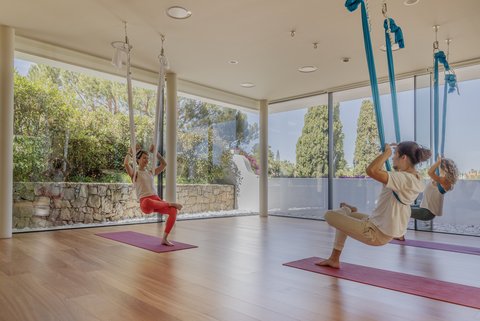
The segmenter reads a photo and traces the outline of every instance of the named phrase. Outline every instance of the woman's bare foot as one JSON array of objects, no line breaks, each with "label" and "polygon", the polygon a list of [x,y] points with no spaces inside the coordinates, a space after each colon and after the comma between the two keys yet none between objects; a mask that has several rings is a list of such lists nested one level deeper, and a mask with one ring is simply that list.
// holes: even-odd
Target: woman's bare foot
[{"label": "woman's bare foot", "polygon": [[405,241],[405,237],[403,236],[399,237],[392,238],[399,241]]},{"label": "woman's bare foot", "polygon": [[333,260],[330,258],[322,261],[320,261],[315,263],[315,265],[320,266],[326,266],[338,269],[340,268],[340,263],[339,261]]},{"label": "woman's bare foot", "polygon": [[170,206],[175,208],[180,211],[183,207],[184,206],[178,203],[170,202],[169,205]]},{"label": "woman's bare foot", "polygon": [[162,245],[170,246],[174,246],[174,244],[169,241],[165,238],[163,238],[161,242]]},{"label": "woman's bare foot", "polygon": [[357,208],[348,204],[344,202],[342,202],[341,204],[340,202],[340,207],[346,207],[350,209],[352,213],[353,212],[357,212]]}]

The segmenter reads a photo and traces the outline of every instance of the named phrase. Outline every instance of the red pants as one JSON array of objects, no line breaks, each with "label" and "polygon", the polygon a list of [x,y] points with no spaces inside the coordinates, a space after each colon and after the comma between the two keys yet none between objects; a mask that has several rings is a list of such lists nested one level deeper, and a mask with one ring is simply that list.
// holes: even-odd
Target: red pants
[{"label": "red pants", "polygon": [[177,209],[173,206],[169,206],[167,202],[163,201],[160,197],[156,195],[151,195],[153,196],[148,196],[140,199],[140,208],[144,214],[150,214],[154,212],[169,215],[166,223],[165,232],[167,235],[171,230],[176,220],[177,213]]}]

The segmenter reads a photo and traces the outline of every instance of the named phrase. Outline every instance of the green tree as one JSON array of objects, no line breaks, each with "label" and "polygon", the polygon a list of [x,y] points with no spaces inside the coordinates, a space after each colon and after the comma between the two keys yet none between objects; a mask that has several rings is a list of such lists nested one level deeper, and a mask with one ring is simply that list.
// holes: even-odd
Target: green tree
[{"label": "green tree", "polygon": [[[328,175],[328,109],[326,105],[309,107],[305,117],[305,121],[302,129],[302,133],[297,142],[296,149],[296,175],[300,177],[322,177]],[[340,120],[339,104],[334,106],[333,124],[334,142],[334,164],[336,171],[343,170],[346,166],[346,162],[344,158],[343,143],[344,136],[343,131],[343,127]]]},{"label": "green tree", "polygon": [[64,142],[64,134],[66,130],[71,124],[70,114],[72,109],[64,98],[62,94],[52,83],[38,82],[33,82],[15,72],[14,79],[14,86],[15,90],[14,103],[14,181],[40,180],[44,179],[43,174],[48,168],[49,162],[51,155],[57,151],[63,150]]},{"label": "green tree", "polygon": [[[111,171],[123,171],[123,158],[130,144],[128,109],[126,89],[126,84],[97,78],[84,74],[45,65],[33,65],[24,81],[24,85],[49,88],[62,97],[62,102],[69,110],[60,117],[62,109],[51,103],[47,109],[28,102],[23,103],[24,108],[20,110],[26,116],[16,118],[18,129],[27,128],[31,132],[42,131],[50,135],[55,132],[54,139],[50,139],[50,145],[44,148],[51,157],[56,159],[67,154],[71,171],[70,180],[101,181],[105,178],[105,173]],[[223,178],[225,169],[230,167],[231,154],[229,149],[245,147],[258,136],[258,124],[249,124],[245,113],[232,109],[224,108],[192,99],[180,98],[178,147],[179,153],[179,181],[190,182],[214,182]],[[156,91],[135,86],[133,90],[133,106],[135,117],[136,139],[145,149],[153,142],[153,117],[156,101]],[[28,89],[22,99],[45,101],[43,92]],[[28,151],[38,147],[38,138],[35,142],[22,139],[22,150]],[[37,157],[39,164],[49,163]]]},{"label": "green tree", "polygon": [[[52,134],[50,153],[52,159],[68,155],[68,162],[70,166],[71,180],[86,180],[103,181],[107,171],[123,171],[123,158],[129,145],[129,123],[127,113],[128,109],[126,88],[125,84],[45,65],[33,65],[24,81],[33,84],[39,84],[47,88],[54,88],[69,108],[69,112],[59,118],[59,108],[53,104],[43,110],[50,118],[49,134]],[[137,141],[146,147],[153,141],[153,121],[152,116],[155,105],[155,91],[142,88],[134,88],[134,101],[135,121]],[[15,119],[29,128],[36,128],[29,125],[29,121],[38,126],[42,125],[33,114],[28,117],[28,121],[19,118]],[[41,98],[37,92],[30,90],[25,94],[36,101]],[[25,109],[32,113],[38,109],[28,107]],[[68,119],[68,127],[60,125]],[[26,148],[28,143],[23,140]]]},{"label": "green tree", "polygon": [[258,136],[258,129],[256,125],[248,124],[246,114],[236,110],[222,107],[192,99],[180,98],[179,110],[178,159],[178,179],[182,182],[215,182],[223,179],[225,169],[230,167],[229,163],[231,159],[230,149],[245,145]]},{"label": "green tree", "polygon": [[373,103],[369,100],[364,100],[361,105],[360,112],[357,124],[357,133],[353,164],[353,173],[355,176],[366,175],[365,170],[368,165],[379,153],[380,147],[377,127]]},{"label": "green tree", "polygon": [[[270,145],[268,147],[267,155],[268,176],[279,176],[280,174],[280,164],[275,161],[274,153],[273,152]],[[252,147],[252,156],[259,168],[259,170],[261,170],[260,165],[260,145],[261,144],[257,143]]]}]

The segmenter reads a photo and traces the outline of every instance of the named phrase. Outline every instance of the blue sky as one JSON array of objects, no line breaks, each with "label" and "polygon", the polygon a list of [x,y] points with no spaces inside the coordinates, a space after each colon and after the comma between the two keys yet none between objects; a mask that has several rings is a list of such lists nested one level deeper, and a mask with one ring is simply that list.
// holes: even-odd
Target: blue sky
[{"label": "blue sky", "polygon": [[[460,94],[448,94],[447,122],[445,148],[445,156],[454,160],[457,164],[461,172],[466,172],[472,169],[480,169],[480,142],[478,138],[480,113],[480,79],[459,82]],[[269,115],[269,143],[275,155],[278,149],[282,160],[288,160],[294,163],[296,144],[301,133],[307,108],[299,110],[273,114]],[[356,137],[357,121],[362,99],[340,103],[340,117],[345,135],[344,142],[345,157],[348,163],[352,164]],[[398,92],[399,116],[402,140],[414,140],[414,126],[413,91]],[[430,111],[429,98],[430,93],[428,88],[417,91],[418,104],[417,108],[417,142],[426,146],[430,146],[429,127],[429,115]],[[390,95],[383,95],[381,101],[386,140],[388,142],[394,142],[395,138]],[[440,92],[440,110],[443,103],[443,89],[441,85]],[[251,117],[252,122],[255,117]]]},{"label": "blue sky", "polygon": [[[457,164],[461,172],[465,172],[471,169],[480,169],[480,141],[477,137],[479,133],[480,106],[480,79],[459,82],[460,94],[448,94],[448,112],[445,148],[445,156],[453,159]],[[275,155],[279,151],[281,159],[295,163],[296,143],[301,134],[307,108],[293,111],[269,114],[269,143]],[[362,99],[340,102],[340,117],[345,135],[344,142],[344,151],[347,162],[351,165],[353,161],[357,124]],[[402,140],[413,140],[414,117],[413,112],[413,91],[398,92],[399,116]],[[418,103],[417,126],[417,142],[429,146],[429,120],[430,106],[428,102],[429,94],[428,88],[417,92]],[[382,95],[381,101],[386,141],[391,142],[395,141],[391,108],[390,95]],[[15,58],[15,67],[20,74],[26,75],[32,63]],[[255,113],[247,113],[249,122],[259,122],[259,116]],[[443,101],[443,88],[440,88],[440,97]]]},{"label": "blue sky", "polygon": [[30,67],[30,66],[34,64],[23,60],[17,59],[15,59],[14,65],[16,70],[22,75],[26,75],[27,74]]}]

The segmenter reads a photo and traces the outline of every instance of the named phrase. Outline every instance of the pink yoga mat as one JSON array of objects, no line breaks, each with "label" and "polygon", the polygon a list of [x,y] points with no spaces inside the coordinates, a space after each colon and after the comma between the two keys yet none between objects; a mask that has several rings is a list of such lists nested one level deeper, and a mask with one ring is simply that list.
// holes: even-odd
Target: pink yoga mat
[{"label": "pink yoga mat", "polygon": [[341,263],[341,268],[337,269],[326,267],[321,267],[314,264],[314,263],[324,259],[316,257],[312,257],[305,259],[287,263],[283,265],[308,271],[366,284],[397,291],[460,305],[473,308],[480,309],[480,288],[426,278],[418,276],[357,265],[346,263]]},{"label": "pink yoga mat", "polygon": [[464,246],[433,242],[417,240],[411,240],[407,239],[404,241],[393,240],[389,243],[394,244],[416,247],[431,249],[439,250],[469,254],[476,255],[480,255],[480,248],[470,247]]},{"label": "pink yoga mat", "polygon": [[193,245],[172,241],[171,241],[175,246],[167,246],[161,244],[161,238],[157,236],[152,236],[139,233],[131,231],[123,231],[121,232],[99,233],[95,235],[123,243],[124,243],[155,252],[159,253],[162,252],[167,252],[180,250],[194,248],[198,247]]}]

